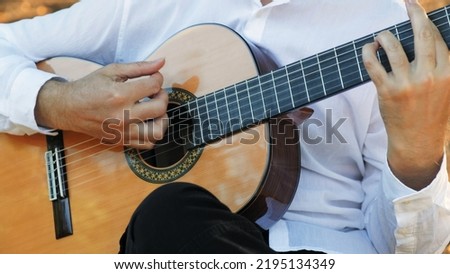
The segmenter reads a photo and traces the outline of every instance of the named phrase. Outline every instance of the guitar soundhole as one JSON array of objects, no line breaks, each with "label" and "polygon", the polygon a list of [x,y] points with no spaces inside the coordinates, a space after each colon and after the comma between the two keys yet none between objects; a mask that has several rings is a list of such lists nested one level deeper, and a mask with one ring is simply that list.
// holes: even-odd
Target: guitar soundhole
[{"label": "guitar soundhole", "polygon": [[183,103],[191,100],[196,97],[187,91],[180,89],[174,87],[169,94],[170,102],[168,108],[169,126],[163,139],[157,142],[152,150],[125,149],[125,155],[129,165],[133,172],[142,179],[151,183],[162,183],[174,181],[188,172],[195,164],[198,160],[202,152],[202,148],[192,148],[192,138],[193,120]]},{"label": "guitar soundhole", "polygon": [[187,112],[187,111],[178,104],[174,103],[170,103],[168,107],[168,117],[170,117],[170,125],[163,139],[157,142],[153,150],[142,150],[139,152],[142,159],[145,162],[149,165],[156,168],[166,168],[174,165],[184,158],[188,151],[187,146],[190,142],[192,131],[192,121]]}]

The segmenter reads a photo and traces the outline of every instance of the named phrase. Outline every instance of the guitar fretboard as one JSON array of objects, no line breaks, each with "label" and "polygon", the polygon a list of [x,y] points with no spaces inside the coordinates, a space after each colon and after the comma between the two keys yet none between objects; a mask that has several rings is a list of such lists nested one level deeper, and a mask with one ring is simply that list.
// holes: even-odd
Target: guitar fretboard
[{"label": "guitar fretboard", "polygon": [[[377,32],[285,66],[263,75],[252,78],[201,97],[187,103],[186,107],[194,121],[193,139],[193,146],[199,146],[231,133],[238,131],[276,116],[326,98],[357,86],[369,81],[370,79],[362,61],[362,47],[366,44],[374,41]],[[387,29],[399,39],[410,61],[414,60],[414,41],[412,27],[408,20]],[[450,46],[449,5],[428,14],[429,17],[438,28],[448,46]],[[387,71],[391,71],[387,56],[381,48],[376,55]]]}]

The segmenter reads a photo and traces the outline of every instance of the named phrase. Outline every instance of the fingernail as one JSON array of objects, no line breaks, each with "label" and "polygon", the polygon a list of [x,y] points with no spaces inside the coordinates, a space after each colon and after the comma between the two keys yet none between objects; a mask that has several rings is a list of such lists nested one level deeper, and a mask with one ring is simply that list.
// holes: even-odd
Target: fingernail
[{"label": "fingernail", "polygon": [[151,64],[157,63],[162,61],[166,58],[156,58],[158,59],[153,59],[145,60],[144,62]]},{"label": "fingernail", "polygon": [[160,57],[162,58],[159,58],[155,60],[154,61],[154,62],[158,62],[165,61],[165,57]]}]

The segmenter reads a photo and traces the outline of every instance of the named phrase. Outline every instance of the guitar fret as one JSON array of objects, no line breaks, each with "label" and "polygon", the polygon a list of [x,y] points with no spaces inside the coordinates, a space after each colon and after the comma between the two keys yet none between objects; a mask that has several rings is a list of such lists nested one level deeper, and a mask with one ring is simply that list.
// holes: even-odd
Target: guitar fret
[{"label": "guitar fret", "polygon": [[[376,52],[378,60],[381,61],[381,58],[380,53],[378,50],[377,53]],[[375,41],[376,40],[376,36],[377,34],[376,33],[372,33],[373,40]]]},{"label": "guitar fret", "polygon": [[308,88],[310,97],[312,101],[315,101],[323,97],[323,87],[318,62],[316,61],[316,57],[312,57],[305,59],[303,62],[304,72],[305,78],[308,84]]},{"label": "guitar fret", "polygon": [[254,120],[251,105],[249,99],[248,93],[248,89],[247,80],[236,85],[237,91],[238,89],[237,95],[238,103],[239,101],[240,111],[241,125],[243,125],[249,123],[253,123]]},{"label": "guitar fret", "polygon": [[368,36],[361,38],[354,41],[355,47],[357,51],[357,57],[359,65],[360,71],[360,76],[363,82],[371,79],[370,78],[368,74],[368,73],[363,65],[362,54],[362,49],[365,44],[373,42],[373,40],[371,36]]},{"label": "guitar fret", "polygon": [[341,73],[345,88],[349,88],[361,82],[359,73],[360,69],[359,69],[357,60],[357,56],[353,48],[353,43],[348,43],[336,49],[338,56],[338,62],[340,63]]},{"label": "guitar fret", "polygon": [[228,101],[228,97],[226,93],[226,89],[224,89],[224,97],[225,101],[226,111],[228,117],[226,125],[226,132],[231,132],[232,130],[231,121],[230,106]]},{"label": "guitar fret", "polygon": [[[337,65],[338,69],[339,77],[341,84],[341,88],[344,89],[345,87],[343,81],[341,70],[341,68],[339,63],[337,60]],[[335,59],[338,60],[338,57],[337,52],[335,47],[333,50],[335,55]]]},{"label": "guitar fret", "polygon": [[207,140],[213,140],[221,136],[221,132],[220,121],[218,114],[216,117],[217,112],[215,96],[215,91],[214,93],[204,96],[205,105],[206,107],[207,121],[204,121],[205,126],[206,124],[206,129],[204,135],[205,137],[206,135]]},{"label": "guitar fret", "polygon": [[288,76],[289,76],[288,70],[286,65],[284,68],[284,71],[287,77],[288,88],[290,93],[291,102],[292,108],[295,108],[295,106],[293,92],[291,84],[291,82]]},{"label": "guitar fret", "polygon": [[231,132],[233,132],[241,128],[240,116],[239,112],[240,112],[237,100],[235,86],[233,86],[226,89],[230,92],[228,93],[227,94],[227,99],[230,105],[230,124]]},{"label": "guitar fret", "polygon": [[[207,108],[205,96],[201,97],[197,99],[200,100],[203,98],[204,104],[199,103],[197,107],[198,113],[198,119],[199,117],[198,123],[199,123],[198,127],[200,132],[201,140],[202,143],[206,141],[205,136],[205,127],[204,129],[205,123],[206,125],[208,121],[208,117]],[[206,118],[205,116],[206,113]]]},{"label": "guitar fret", "polygon": [[227,96],[226,94],[224,89],[224,91],[225,107],[227,108],[226,111],[228,117],[227,121],[230,121],[231,120],[230,113],[230,104],[229,106]]},{"label": "guitar fret", "polygon": [[339,64],[335,54],[335,50],[330,50],[325,52],[318,54],[318,58],[322,72],[322,76],[324,85],[325,92],[325,96],[332,94],[342,89],[342,85],[343,85],[339,67],[338,64]]},{"label": "guitar fret", "polygon": [[450,16],[448,12],[448,7],[447,5],[444,9],[446,14],[447,22],[447,23],[449,26],[450,28]]},{"label": "guitar fret", "polygon": [[278,104],[278,109],[279,113],[283,113],[284,112],[292,109],[293,107],[292,89],[291,89],[287,73],[286,67],[283,67],[271,73],[273,74],[276,89],[276,93]]},{"label": "guitar fret", "polygon": [[363,78],[361,65],[358,57],[358,51],[356,47],[355,41],[352,42],[354,50],[356,57],[358,69],[358,71],[360,75],[360,80],[363,81],[364,81],[364,78]]},{"label": "guitar fret", "polygon": [[276,106],[277,104],[278,113],[280,113],[281,112],[279,102],[278,94],[277,89],[277,85],[275,84],[275,80],[274,73],[272,70],[270,74],[271,75],[272,81],[274,91]]},{"label": "guitar fret", "polygon": [[279,111],[277,103],[276,96],[273,83],[273,77],[271,73],[270,73],[260,77],[261,81],[261,89],[263,93],[263,100],[265,104],[266,110],[266,118],[271,117],[276,114],[280,112]]},{"label": "guitar fret", "polygon": [[220,136],[222,136],[224,134],[222,124],[223,123],[220,117],[219,107],[217,101],[218,101],[217,96],[217,94],[220,92],[213,92],[215,108],[216,109],[217,119],[218,128]]},{"label": "guitar fret", "polygon": [[397,39],[400,39],[399,30],[398,32],[398,27],[396,24],[394,27],[395,31],[395,35]]},{"label": "guitar fret", "polygon": [[260,121],[266,118],[265,113],[264,103],[263,101],[260,83],[259,77],[255,77],[255,78],[250,79],[246,82],[249,87],[249,91],[250,97],[249,96],[250,105],[252,109],[252,117],[254,117],[255,121]]},{"label": "guitar fret", "polygon": [[305,89],[305,91],[307,95],[308,102],[311,102],[311,98],[310,97],[307,83],[304,71],[305,71],[303,66],[303,62],[301,60],[300,62],[301,70],[303,73],[303,78]]},{"label": "guitar fret", "polygon": [[227,127],[229,119],[230,119],[228,110],[228,106],[226,102],[225,93],[223,88],[220,92],[215,92],[216,104],[218,105],[218,109],[217,110],[220,123],[219,126],[220,126],[222,135],[228,132],[229,132]]},{"label": "guitar fret", "polygon": [[234,86],[236,100],[238,112],[238,117],[240,125],[241,127],[242,125],[242,117],[241,108],[238,96],[237,85],[236,83]]},{"label": "guitar fret", "polygon": [[266,105],[265,105],[263,93],[261,81],[261,77],[258,77],[259,86],[259,88],[260,86],[259,91],[261,95],[261,100],[263,108],[264,118],[268,118],[267,113]]},{"label": "guitar fret", "polygon": [[[253,107],[251,102],[249,102],[249,106],[251,115],[252,122],[250,123],[253,123],[257,120],[255,120]],[[247,95],[250,101],[251,96],[250,92],[249,81],[247,80],[245,81],[246,87]]]},{"label": "guitar fret", "polygon": [[198,103],[197,105],[198,100],[192,100],[194,101],[189,101],[186,105],[188,109],[189,114],[192,119],[193,130],[192,131],[192,142],[194,146],[199,145],[202,143],[202,138],[198,137],[199,131],[201,134],[201,129],[199,129],[200,121],[200,119],[198,115]]},{"label": "guitar fret", "polygon": [[[380,63],[384,66],[387,71],[389,71],[391,70],[390,63],[385,52],[383,48],[379,48],[381,49],[377,50],[377,57]],[[374,36],[375,38],[375,33]],[[392,33],[392,30],[391,31]]]},{"label": "guitar fret", "polygon": [[306,104],[310,102],[308,96],[309,96],[306,90],[306,88],[303,73],[300,62],[296,62],[285,67],[286,68],[288,81],[290,84],[293,97],[292,98],[294,103],[294,107],[298,107]]},{"label": "guitar fret", "polygon": [[205,105],[206,113],[206,121],[204,121],[204,125],[206,126],[205,134],[203,135],[207,136],[212,139],[211,134],[212,129],[211,128],[211,118],[209,112],[208,104],[207,100],[207,96],[203,96]]},{"label": "guitar fret", "polygon": [[319,60],[319,56],[317,53],[316,58],[316,59],[318,66],[318,68],[319,72],[322,85],[323,89],[323,94],[326,96],[327,95],[325,86],[324,79],[321,66],[321,62]]}]

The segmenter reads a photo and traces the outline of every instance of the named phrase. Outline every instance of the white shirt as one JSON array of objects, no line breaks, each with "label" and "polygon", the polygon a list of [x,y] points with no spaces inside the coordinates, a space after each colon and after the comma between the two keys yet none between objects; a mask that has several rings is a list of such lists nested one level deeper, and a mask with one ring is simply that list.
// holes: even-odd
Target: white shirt
[{"label": "white shirt", "polygon": [[[220,2],[208,0],[183,1],[129,0],[85,0],[68,9],[46,17],[0,26],[0,130],[15,134],[27,134],[47,131],[35,125],[34,106],[39,89],[52,75],[35,69],[34,62],[56,56],[70,56],[102,63],[143,61],[168,38],[182,29],[196,24],[213,22],[227,25],[261,48],[282,66],[377,31],[407,19],[402,1],[388,0],[278,0],[263,8],[258,0],[225,0]],[[270,230],[270,246],[279,251],[302,249],[311,249],[334,253],[386,253],[390,252],[409,253],[441,253],[450,239],[450,193],[445,160],[438,175],[428,187],[419,192],[413,191],[401,183],[391,172],[386,161],[386,134],[379,112],[376,92],[372,84],[368,83],[352,90],[311,105],[315,112],[311,118],[315,121],[302,131],[302,171],[298,190],[288,212]],[[330,126],[337,125],[340,135],[330,136]]]}]

